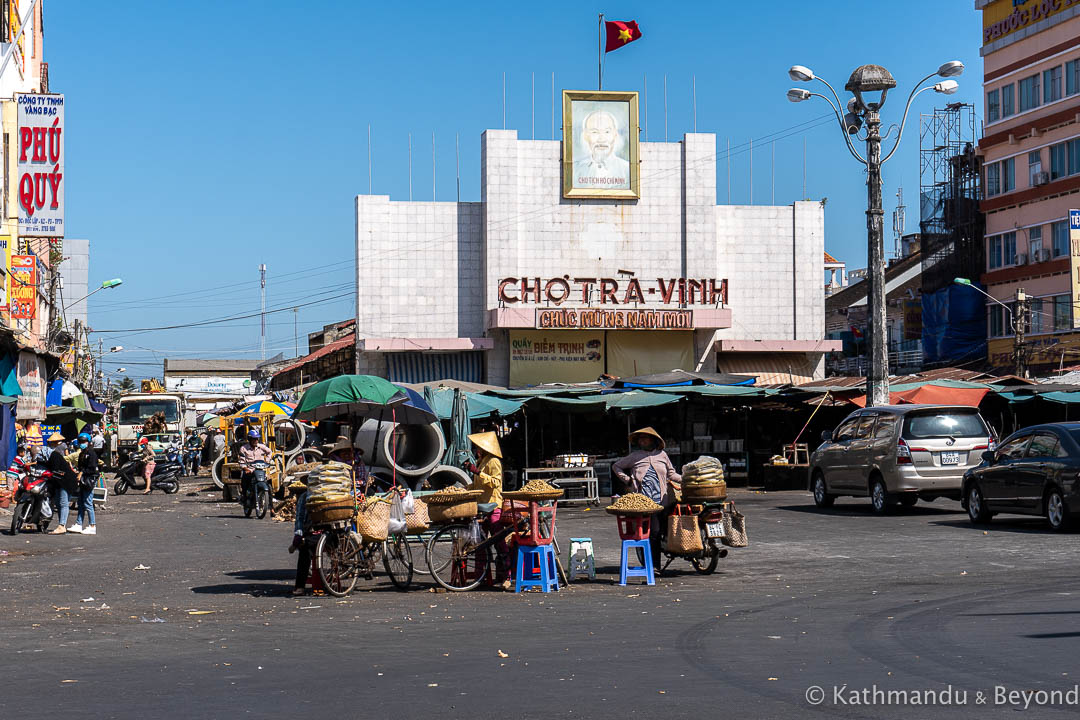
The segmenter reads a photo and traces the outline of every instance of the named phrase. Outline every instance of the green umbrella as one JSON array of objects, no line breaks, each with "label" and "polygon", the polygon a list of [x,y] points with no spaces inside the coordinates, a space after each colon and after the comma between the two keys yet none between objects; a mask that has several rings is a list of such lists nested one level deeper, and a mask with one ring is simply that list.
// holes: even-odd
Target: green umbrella
[{"label": "green umbrella", "polygon": [[352,415],[367,416],[376,414],[390,405],[409,400],[408,396],[399,388],[385,379],[368,375],[343,375],[316,383],[304,392],[292,416],[300,420],[321,420],[342,415]]},{"label": "green umbrella", "polygon": [[467,394],[459,389],[454,389],[451,416],[451,435],[447,442],[447,448],[444,456],[443,463],[457,467],[462,467],[466,461],[476,463],[476,458],[472,451],[471,441],[467,438],[471,431]]}]

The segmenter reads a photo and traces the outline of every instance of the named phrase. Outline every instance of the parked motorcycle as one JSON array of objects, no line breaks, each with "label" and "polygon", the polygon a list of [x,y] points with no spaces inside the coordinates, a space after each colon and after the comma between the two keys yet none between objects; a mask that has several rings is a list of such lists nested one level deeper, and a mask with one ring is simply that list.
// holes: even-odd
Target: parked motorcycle
[{"label": "parked motorcycle", "polygon": [[[167,494],[176,494],[180,487],[179,478],[183,471],[183,467],[179,457],[178,449],[175,445],[171,445],[166,449],[165,458],[156,462],[151,479],[151,490],[158,489],[163,491]],[[116,495],[124,495],[129,488],[139,490],[145,489],[146,484],[140,472],[141,466],[141,461],[133,459],[123,464],[117,472],[113,490]]]},{"label": "parked motorcycle", "polygon": [[[697,572],[703,574],[710,574],[714,572],[719,560],[728,556],[728,549],[717,546],[717,541],[724,536],[723,516],[724,518],[724,505],[720,503],[706,503],[701,506],[684,504],[678,507],[686,514],[695,517],[700,536],[700,548],[688,551],[681,551],[670,548],[666,545],[662,547],[662,552],[666,559],[660,570],[664,570],[677,558],[689,560]],[[699,511],[695,514],[692,508],[698,507]]]},{"label": "parked motorcycle", "polygon": [[252,469],[256,471],[254,483],[244,483],[241,495],[241,501],[246,518],[254,513],[258,519],[264,518],[270,505],[271,500],[269,486],[266,480],[265,472],[269,464],[261,461],[251,463]]},{"label": "parked motorcycle", "polygon": [[39,532],[46,533],[54,514],[49,497],[48,482],[52,475],[49,470],[26,463],[18,457],[7,472],[9,477],[17,482],[14,510],[11,527],[11,535],[19,534],[24,525],[35,524]]}]

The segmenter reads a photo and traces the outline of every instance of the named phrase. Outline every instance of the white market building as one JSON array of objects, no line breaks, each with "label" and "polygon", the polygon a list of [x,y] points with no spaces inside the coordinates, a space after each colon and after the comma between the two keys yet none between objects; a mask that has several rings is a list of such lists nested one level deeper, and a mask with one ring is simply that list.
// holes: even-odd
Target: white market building
[{"label": "white market building", "polygon": [[486,130],[481,139],[481,202],[400,202],[375,194],[356,197],[357,267],[357,372],[384,376],[396,382],[420,382],[448,378],[505,386],[596,380],[602,373],[626,377],[676,369],[759,374],[758,382],[800,382],[823,377],[823,354],[840,348],[824,338],[824,207],[817,201],[780,206],[717,205],[716,143],[714,134],[685,134],[680,142],[640,142],[640,198],[565,197],[562,142],[519,139],[515,130]]}]

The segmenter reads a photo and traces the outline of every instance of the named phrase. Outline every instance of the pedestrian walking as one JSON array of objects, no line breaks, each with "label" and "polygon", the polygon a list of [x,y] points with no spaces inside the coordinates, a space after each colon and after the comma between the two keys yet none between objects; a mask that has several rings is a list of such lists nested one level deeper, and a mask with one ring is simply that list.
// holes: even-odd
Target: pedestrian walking
[{"label": "pedestrian walking", "polygon": [[70,501],[78,493],[78,483],[77,474],[65,458],[63,449],[64,437],[58,433],[54,433],[48,439],[48,444],[51,450],[45,465],[52,473],[59,523],[49,534],[55,535],[66,534]]},{"label": "pedestrian walking", "polygon": [[94,490],[99,477],[98,454],[91,444],[91,437],[84,432],[77,437],[80,452],[77,463],[77,468],[79,473],[78,496],[78,512],[76,525],[72,526],[68,531],[88,535],[96,535],[96,521],[94,509]]}]

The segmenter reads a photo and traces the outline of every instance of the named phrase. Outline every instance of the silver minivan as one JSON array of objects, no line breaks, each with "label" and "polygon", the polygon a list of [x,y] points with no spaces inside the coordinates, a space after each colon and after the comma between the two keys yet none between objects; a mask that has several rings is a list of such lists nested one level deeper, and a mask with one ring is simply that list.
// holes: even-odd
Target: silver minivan
[{"label": "silver minivan", "polygon": [[810,489],[818,507],[830,507],[837,496],[870,496],[874,512],[884,515],[895,502],[910,508],[920,499],[931,500],[941,497],[960,499],[962,479],[967,470],[981,464],[984,450],[994,449],[994,434],[975,407],[907,404],[866,408],[852,413],[833,431],[822,433],[823,442],[810,457]]}]

